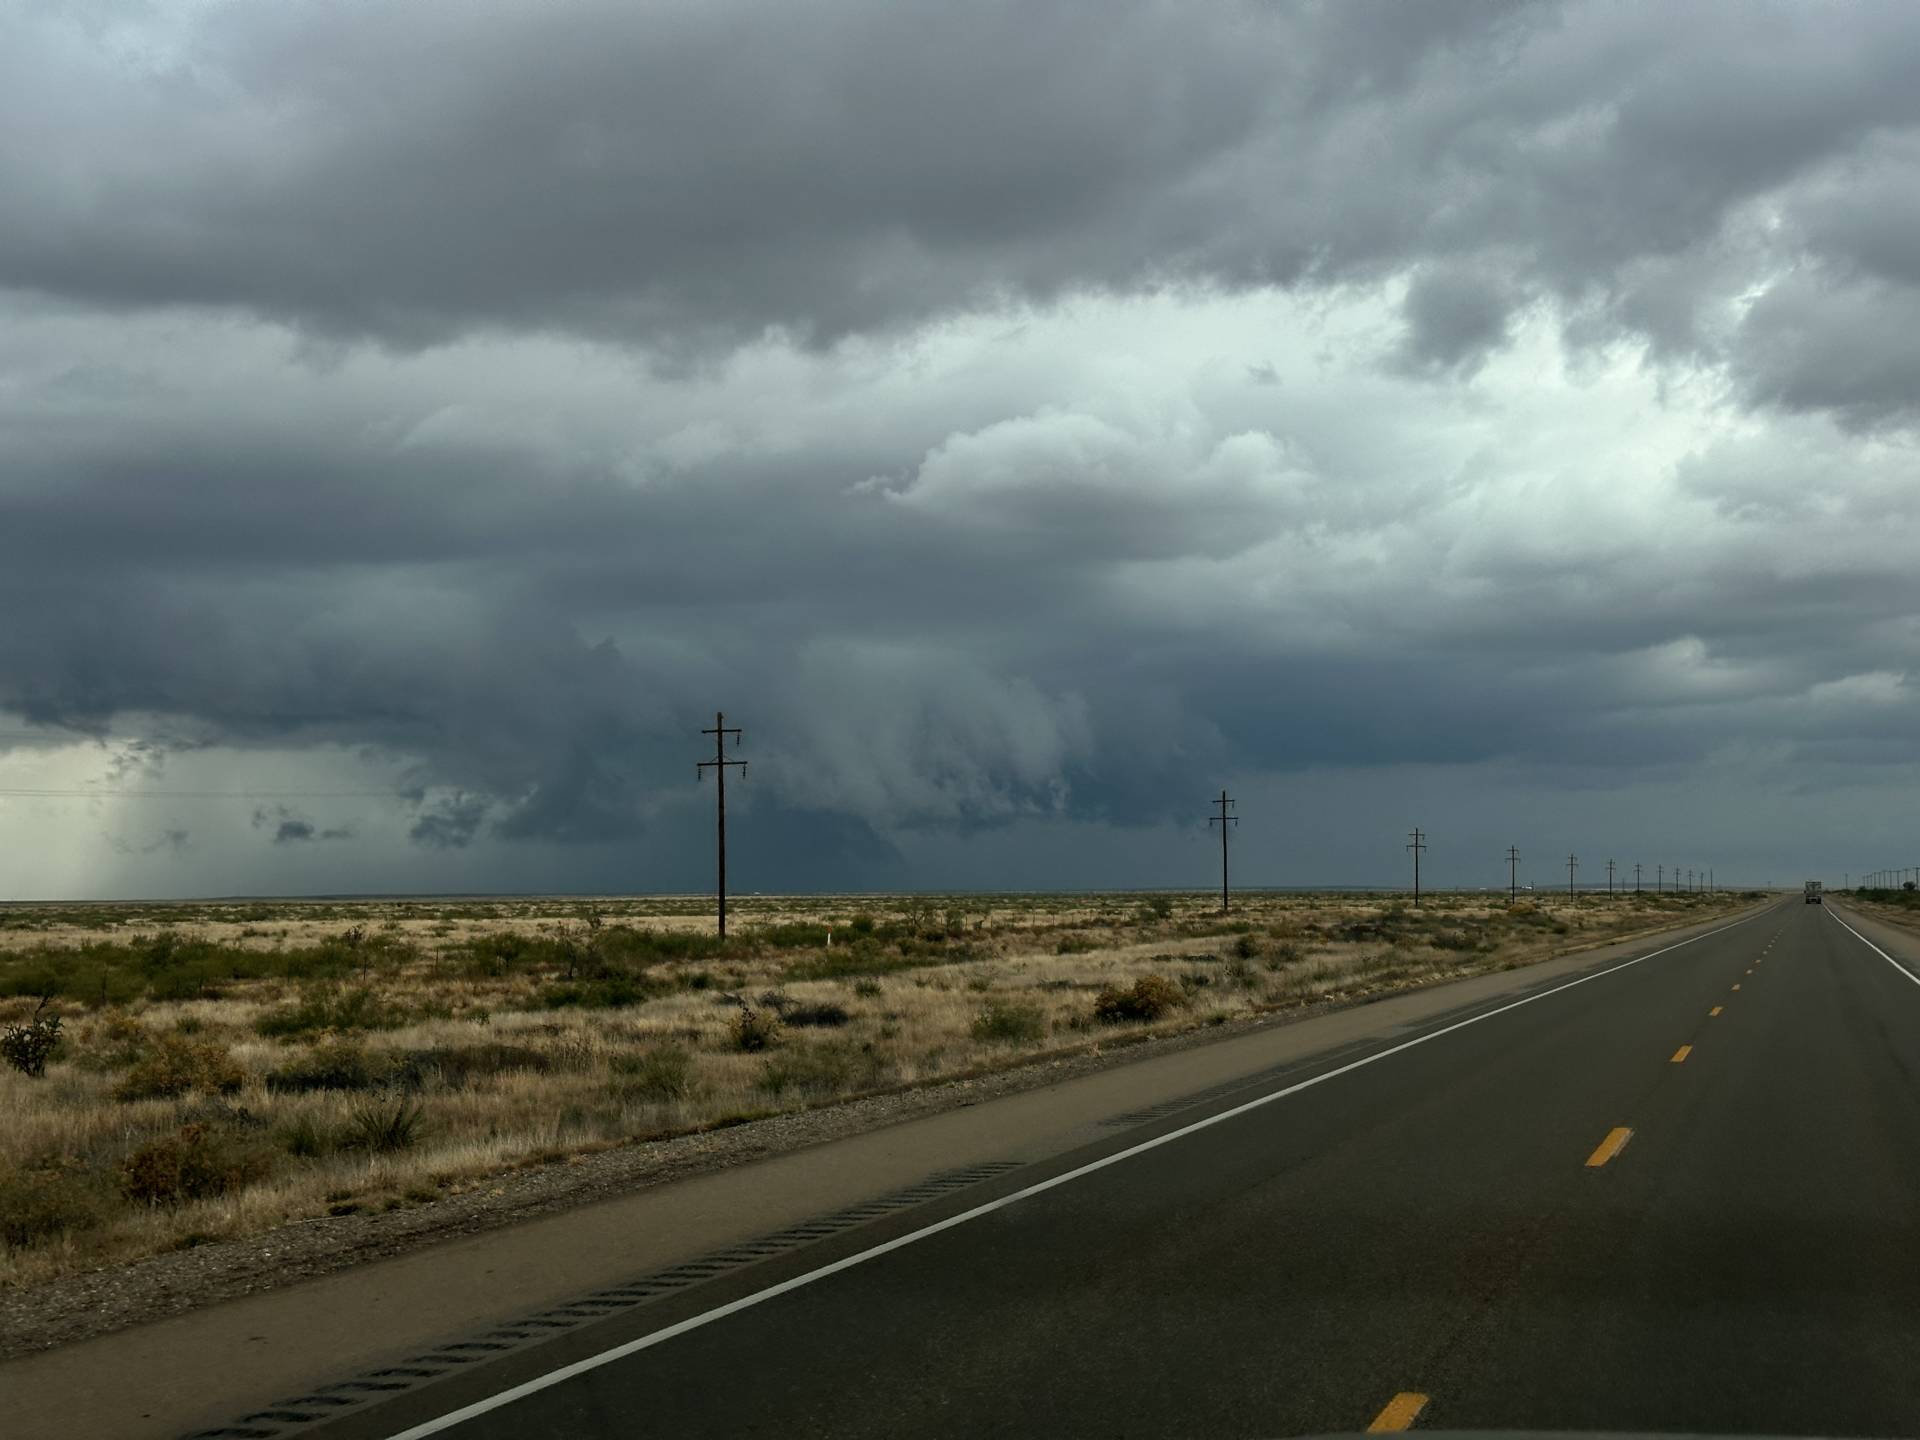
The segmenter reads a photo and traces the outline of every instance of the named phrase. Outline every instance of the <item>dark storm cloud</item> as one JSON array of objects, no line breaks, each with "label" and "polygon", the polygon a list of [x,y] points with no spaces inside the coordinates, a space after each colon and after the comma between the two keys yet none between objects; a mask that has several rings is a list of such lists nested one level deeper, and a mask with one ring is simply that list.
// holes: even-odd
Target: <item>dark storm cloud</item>
[{"label": "dark storm cloud", "polygon": [[[764,820],[841,812],[852,827],[828,869],[888,853],[869,827],[970,826],[1071,811],[1123,823],[1187,815],[1192,774],[1226,769],[1557,756],[1625,766],[1698,757],[1731,718],[1776,741],[1875,735],[1888,716],[1914,717],[1901,693],[1815,718],[1760,701],[1893,663],[1904,653],[1842,618],[1901,613],[1908,582],[1905,552],[1797,575],[1766,529],[1688,552],[1693,526],[1655,527],[1624,551],[1516,505],[1488,524],[1446,512],[1450,489],[1335,472],[1266,434],[1048,412],[891,446],[827,434],[776,466],[728,457],[634,485],[582,458],[552,466],[515,447],[368,444],[364,423],[256,434],[243,414],[203,431],[164,409],[158,418],[42,425],[8,473],[29,479],[0,538],[0,595],[19,622],[0,634],[0,705],[82,729],[127,713],[188,716],[230,744],[368,746],[406,762],[417,845],[459,851],[485,836],[596,847],[643,841],[660,796],[688,786],[706,704],[722,704],[749,724]],[[1806,504],[1806,457],[1776,459],[1777,483],[1739,448],[1701,452],[1682,473],[1701,503]],[[1271,565],[1303,594],[1290,624],[1214,585],[1241,565],[1249,582]],[[1198,564],[1205,587],[1176,587],[1167,604],[1125,603],[1129,576]],[[1704,630],[1731,678],[1701,677],[1702,655],[1661,649]],[[1240,559],[1274,542],[1291,547],[1273,561]],[[1869,488],[1856,495],[1861,520],[1880,504]]]},{"label": "dark storm cloud", "polygon": [[[1568,764],[1621,775],[1700,761],[1732,735],[1771,754],[1868,766],[1915,723],[1911,473],[1901,433],[1920,391],[1920,266],[1914,259],[1915,12],[1892,6],[1267,6],[489,4],[43,9],[0,19],[0,384],[0,708],[83,734],[149,727],[114,763],[129,785],[204,747],[369,755],[395,771],[396,833],[445,859],[501,841],[595,856],[588,877],[705,875],[681,838],[710,815],[691,768],[715,707],[748,726],[747,863],[774,884],[910,881],[909,840],[1070,817],[1125,825],[1194,819],[1196,776],[1389,765]],[[1553,409],[1556,376],[1490,385],[1560,333],[1577,368],[1633,340],[1659,378],[1736,397],[1742,425],[1644,437],[1606,394]],[[1173,361],[1180,305],[1279,306],[1273,286],[1301,297],[1282,334],[1223,333]],[[305,863],[354,828],[262,809],[253,827]],[[1074,303],[1135,309],[1075,340]],[[1313,305],[1357,313],[1349,333],[1310,334]],[[983,312],[1005,334],[937,345]],[[1453,437],[1505,406],[1477,446]]]},{"label": "dark storm cloud", "polygon": [[419,817],[410,829],[410,838],[418,843],[437,848],[459,849],[469,845],[479,831],[490,807],[487,800],[477,797],[460,797],[439,804]]},{"label": "dark storm cloud", "polygon": [[355,831],[349,826],[322,826],[284,806],[276,806],[270,811],[265,808],[255,808],[251,823],[254,829],[273,828],[272,843],[276,845],[294,845],[352,839]]},{"label": "dark storm cloud", "polygon": [[1829,262],[1870,354],[1913,363],[1911,247],[1878,203],[1920,111],[1911,69],[1920,18],[1905,5],[1503,6],[1472,4],[913,6],[858,0],[799,8],[769,3],[501,4],[477,6],[214,6],[159,20],[143,9],[16,14],[0,66],[0,114],[15,142],[0,151],[0,283],[112,306],[220,305],[290,320],[318,334],[418,345],[478,329],[581,330],[684,355],[776,328],[817,343],[997,300],[1196,282],[1229,286],[1368,282],[1411,267],[1405,359],[1451,371],[1498,340],[1511,307],[1544,294],[1587,313],[1574,334],[1633,333],[1726,359],[1758,402],[1833,407],[1862,420],[1887,413],[1890,399],[1782,373],[1786,318],[1722,335],[1702,313],[1815,260]]},{"label": "dark storm cloud", "polygon": [[1488,353],[1506,342],[1512,295],[1491,278],[1474,272],[1452,269],[1420,272],[1412,281],[1404,305],[1407,331],[1398,360],[1411,371],[1470,371],[1477,368]]},{"label": "dark storm cloud", "polygon": [[1790,410],[1829,412],[1847,424],[1864,427],[1913,418],[1920,390],[1920,288],[1871,280],[1848,283],[1814,270],[1785,279],[1758,300],[1741,325],[1742,381],[1745,392],[1759,403]]}]

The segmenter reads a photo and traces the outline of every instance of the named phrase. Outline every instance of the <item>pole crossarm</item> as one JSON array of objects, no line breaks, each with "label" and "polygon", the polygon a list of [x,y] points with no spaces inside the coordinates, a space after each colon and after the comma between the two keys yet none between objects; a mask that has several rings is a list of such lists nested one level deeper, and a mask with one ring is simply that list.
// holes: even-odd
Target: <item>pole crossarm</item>
[{"label": "pole crossarm", "polygon": [[716,812],[717,862],[717,927],[719,937],[725,938],[727,918],[725,800],[726,773],[729,768],[738,768],[744,775],[748,762],[740,759],[728,760],[725,750],[728,735],[733,736],[735,745],[741,744],[742,728],[725,726],[724,713],[716,711],[716,726],[702,729],[701,735],[713,735],[715,744],[714,759],[696,762],[696,777],[703,780],[708,769],[715,771],[717,782]]},{"label": "pole crossarm", "polygon": [[1220,813],[1208,817],[1209,828],[1216,823],[1220,824],[1222,874],[1221,879],[1222,913],[1228,913],[1230,906],[1228,879],[1228,830],[1239,823],[1239,817],[1230,809],[1235,803],[1224,788],[1218,798],[1212,802]]}]

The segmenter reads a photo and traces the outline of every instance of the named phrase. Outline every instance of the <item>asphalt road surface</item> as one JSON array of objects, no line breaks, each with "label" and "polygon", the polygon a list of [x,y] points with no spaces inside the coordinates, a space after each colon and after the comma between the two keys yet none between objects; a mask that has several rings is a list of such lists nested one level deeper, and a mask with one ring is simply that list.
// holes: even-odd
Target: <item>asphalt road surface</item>
[{"label": "asphalt road surface", "polygon": [[961,1197],[768,1264],[357,1416],[336,1433],[486,1439],[655,1435],[1280,1435],[1402,1427],[1891,1435],[1920,1433],[1920,983],[1820,908],[1791,901],[1676,948],[1341,1056]]}]

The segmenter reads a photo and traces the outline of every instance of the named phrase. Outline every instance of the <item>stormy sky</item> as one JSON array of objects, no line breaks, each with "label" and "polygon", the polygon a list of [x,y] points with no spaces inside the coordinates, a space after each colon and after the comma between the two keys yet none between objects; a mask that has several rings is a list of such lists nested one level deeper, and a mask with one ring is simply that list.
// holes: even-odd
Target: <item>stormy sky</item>
[{"label": "stormy sky", "polygon": [[1920,10],[1908,4],[912,4],[897,0],[466,0],[444,3],[9,0],[0,25],[0,897],[437,890],[692,890],[711,883],[711,787],[693,772],[716,708],[744,727],[749,772],[728,791],[737,890],[1205,885],[1218,873],[1206,802],[1225,785],[1241,800],[1235,871],[1249,885],[1404,881],[1404,831],[1426,829],[1430,883],[1500,885],[1510,842],[1537,884],[1679,864],[1747,883],[1919,862],[1920,588]]}]

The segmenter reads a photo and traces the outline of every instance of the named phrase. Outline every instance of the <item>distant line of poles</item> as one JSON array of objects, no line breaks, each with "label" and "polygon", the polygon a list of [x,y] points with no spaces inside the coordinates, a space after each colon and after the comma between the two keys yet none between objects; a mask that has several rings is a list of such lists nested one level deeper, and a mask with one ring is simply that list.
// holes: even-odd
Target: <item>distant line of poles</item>
[{"label": "distant line of poles", "polygon": [[[1900,889],[1920,886],[1920,866],[1903,866],[1870,871],[1863,874],[1860,884],[1862,888],[1875,889]],[[1846,878],[1850,883],[1851,875],[1850,871]],[[1853,888],[1849,882],[1844,888]]]},{"label": "distant line of poles", "polygon": [[[1655,868],[1655,893],[1717,893],[1717,881],[1713,867],[1683,869],[1677,865],[1670,867],[1658,861]],[[1609,896],[1627,893],[1623,866],[1610,857],[1604,862],[1607,874],[1606,892]],[[1510,901],[1516,901],[1519,893],[1518,872],[1521,856],[1517,846],[1510,846],[1504,857],[1509,866]],[[1578,892],[1577,874],[1580,863],[1577,854],[1570,852],[1566,858],[1567,889],[1570,896]],[[1632,893],[1642,893],[1644,886],[1644,866],[1642,862],[1634,862]],[[1414,899],[1417,905],[1419,896],[1418,851],[1415,851]],[[1424,833],[1417,828],[1412,833],[1414,843],[1422,840]],[[1598,884],[1586,887],[1598,894]]]},{"label": "distant line of poles", "polygon": [[[726,934],[726,895],[725,785],[727,769],[737,768],[744,774],[747,762],[726,757],[729,736],[737,747],[743,735],[740,728],[726,726],[723,712],[716,712],[715,725],[699,732],[714,739],[713,758],[698,762],[695,773],[702,779],[711,770],[716,778],[716,885],[719,935]],[[1231,910],[1229,836],[1241,819],[1234,809],[1236,802],[1224,788],[1210,803],[1209,828],[1219,825],[1221,849],[1221,912]],[[1655,891],[1713,893],[1716,888],[1713,869],[1685,869],[1683,881],[1681,866],[1670,867],[1662,863],[1655,864]],[[1421,893],[1421,858],[1427,847],[1425,830],[1415,826],[1405,847],[1412,854],[1414,903],[1418,906]],[[1607,894],[1625,893],[1623,868],[1610,858],[1606,862]],[[1504,857],[1509,865],[1510,900],[1517,900],[1520,853],[1517,846],[1510,846]],[[1570,852],[1566,859],[1569,896],[1577,893],[1578,856]],[[1644,866],[1635,862],[1633,892],[1642,891]]]},{"label": "distant line of poles", "polygon": [[[1718,893],[1714,867],[1695,868],[1669,867],[1660,861],[1654,866],[1656,893]],[[1232,812],[1233,800],[1224,789],[1211,803],[1218,813],[1208,817],[1210,826],[1217,823],[1221,828],[1221,912],[1230,910],[1228,832],[1240,818]],[[1421,894],[1421,860],[1428,847],[1424,830],[1417,826],[1411,830],[1405,848],[1412,855],[1413,903],[1419,905]],[[1623,867],[1610,857],[1605,863],[1607,873],[1606,894],[1627,894]],[[1510,903],[1518,900],[1518,872],[1521,856],[1517,846],[1510,846],[1504,857],[1509,865]],[[1569,896],[1577,895],[1578,856],[1570,852],[1566,860]],[[1632,893],[1642,893],[1644,886],[1644,864],[1634,863]],[[1598,885],[1587,887],[1598,894]]]}]

